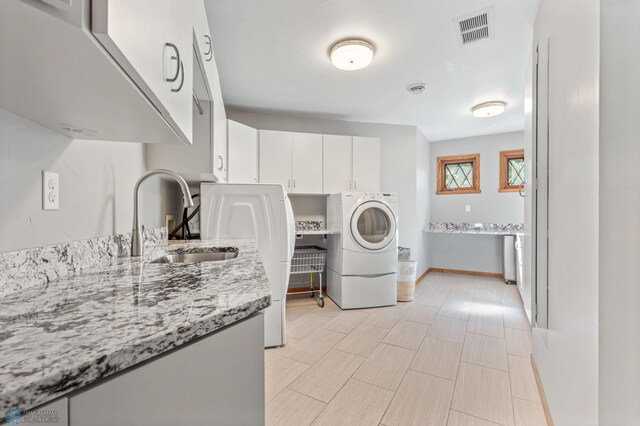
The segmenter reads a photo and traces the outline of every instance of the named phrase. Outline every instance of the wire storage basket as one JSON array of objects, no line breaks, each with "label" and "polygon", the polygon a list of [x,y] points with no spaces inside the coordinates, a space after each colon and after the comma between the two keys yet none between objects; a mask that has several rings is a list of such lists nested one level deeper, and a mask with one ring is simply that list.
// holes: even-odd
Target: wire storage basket
[{"label": "wire storage basket", "polygon": [[[309,291],[298,291],[288,293],[290,294],[298,294],[309,293],[313,297],[318,294],[318,305],[324,308],[324,298],[322,286],[322,276],[325,266],[327,253],[326,249],[316,246],[300,246],[295,248],[291,264],[291,274],[309,274]],[[319,277],[317,288],[313,280],[313,273],[317,273]]]},{"label": "wire storage basket", "polygon": [[327,253],[325,249],[317,246],[301,246],[295,248],[292,260],[291,273],[311,273],[324,271]]}]

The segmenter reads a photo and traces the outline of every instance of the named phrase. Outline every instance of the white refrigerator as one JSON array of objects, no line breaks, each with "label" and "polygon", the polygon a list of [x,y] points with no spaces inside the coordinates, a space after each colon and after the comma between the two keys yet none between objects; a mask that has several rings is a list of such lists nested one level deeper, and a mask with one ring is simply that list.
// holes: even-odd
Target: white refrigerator
[{"label": "white refrigerator", "polygon": [[202,239],[230,238],[251,239],[255,240],[271,287],[272,297],[272,305],[265,310],[265,347],[283,346],[286,342],[285,320],[286,294],[289,281],[291,262],[295,245],[295,220],[289,199],[283,185],[275,184],[227,184],[202,182],[201,187],[200,231]]}]

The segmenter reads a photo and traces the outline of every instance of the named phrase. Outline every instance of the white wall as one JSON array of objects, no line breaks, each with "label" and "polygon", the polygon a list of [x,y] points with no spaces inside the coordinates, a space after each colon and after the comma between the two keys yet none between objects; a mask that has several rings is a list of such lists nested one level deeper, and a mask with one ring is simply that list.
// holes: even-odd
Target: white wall
[{"label": "white wall", "polygon": [[[524,148],[524,132],[511,132],[491,135],[433,142],[431,144],[429,197],[431,222],[492,223],[524,223],[524,199],[515,192],[499,192],[499,183],[500,151],[520,149]],[[483,235],[435,234],[428,234],[429,267],[492,273],[502,274],[502,238],[498,236]],[[480,178],[481,194],[457,194],[437,195],[437,158],[441,156],[475,154],[480,153]],[[465,212],[465,205],[471,205],[470,213]]]},{"label": "white wall", "polygon": [[[500,167],[499,156],[500,151],[520,149],[524,148],[524,132],[511,132],[499,134],[433,142],[431,144],[431,160],[432,164],[430,197],[431,201],[431,222],[496,223],[523,223],[524,217],[524,199],[515,192],[499,192],[499,171]],[[437,157],[455,155],[475,154],[480,153],[480,179],[481,193],[473,194],[455,194],[437,195],[437,169],[436,165]],[[465,205],[471,205],[471,213],[465,213]]]},{"label": "white wall", "polygon": [[[416,160],[423,157],[429,152],[423,148],[424,138],[420,143],[420,153],[418,153],[417,128],[414,126],[366,123],[316,119],[299,116],[271,113],[242,111],[230,109],[227,113],[228,118],[258,129],[276,130],[345,135],[379,137],[381,141],[381,191],[386,192],[394,192],[398,193],[399,211],[399,245],[412,248],[412,256],[424,256],[425,251],[424,244],[421,248],[418,240],[422,238],[421,232],[426,217],[418,217],[417,176]],[[426,261],[422,261],[422,266],[426,268]],[[422,206],[425,201],[421,198],[420,202]],[[424,215],[423,206],[420,213]]]},{"label": "white wall", "polygon": [[[145,171],[143,144],[72,140],[0,108],[0,252],[40,246],[126,232],[130,232],[132,223],[133,189],[136,181]],[[164,226],[163,212],[171,200],[164,196],[164,186],[154,178],[145,184],[142,210],[145,226]],[[43,211],[41,207],[41,170],[53,171],[60,174],[60,209],[56,211]]]},{"label": "white wall", "polygon": [[637,79],[640,74],[640,56],[637,52],[640,33],[637,18],[640,14],[640,3],[636,0],[601,0],[600,5],[600,189],[600,201],[599,326],[599,419],[601,425],[636,425],[640,423],[640,308],[640,287],[638,283],[640,275],[640,170],[638,166],[640,158],[640,107],[638,103],[640,88]]},{"label": "white wall", "polygon": [[[598,154],[599,24],[599,0],[542,0],[534,29],[534,40],[550,38],[549,135],[549,252],[548,329],[533,328],[533,355],[539,370],[553,417],[557,425],[585,426],[598,424]],[[531,150],[531,135],[528,131],[526,139],[527,149]]]}]

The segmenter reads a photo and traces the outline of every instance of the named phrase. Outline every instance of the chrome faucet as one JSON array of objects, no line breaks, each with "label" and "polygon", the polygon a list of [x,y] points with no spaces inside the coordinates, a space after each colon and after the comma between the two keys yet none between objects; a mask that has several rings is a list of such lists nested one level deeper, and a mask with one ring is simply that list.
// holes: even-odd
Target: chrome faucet
[{"label": "chrome faucet", "polygon": [[139,190],[142,183],[149,177],[157,175],[165,175],[171,177],[177,181],[182,190],[183,202],[185,208],[192,207],[193,203],[190,191],[186,182],[181,176],[172,171],[163,169],[156,170],[152,170],[141,177],[137,182],[134,189],[134,210],[133,225],[131,241],[131,256],[144,256],[144,246],[139,214]]}]

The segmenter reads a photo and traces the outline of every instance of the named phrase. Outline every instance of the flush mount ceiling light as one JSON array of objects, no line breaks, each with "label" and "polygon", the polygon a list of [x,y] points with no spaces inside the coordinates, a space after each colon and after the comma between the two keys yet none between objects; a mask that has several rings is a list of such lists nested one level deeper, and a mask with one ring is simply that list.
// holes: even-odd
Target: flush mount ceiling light
[{"label": "flush mount ceiling light", "polygon": [[330,53],[331,62],[337,69],[348,71],[355,71],[366,67],[371,64],[374,54],[374,48],[372,44],[366,41],[358,39],[351,39],[349,40],[341,41],[332,46]]},{"label": "flush mount ceiling light", "polygon": [[426,85],[423,83],[415,83],[407,87],[407,89],[411,94],[418,95],[423,93],[426,89]]},{"label": "flush mount ceiling light", "polygon": [[474,106],[472,109],[473,116],[477,118],[485,118],[495,116],[503,113],[505,109],[506,103],[501,101],[491,101]]}]

